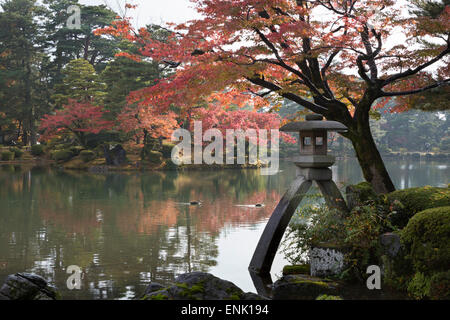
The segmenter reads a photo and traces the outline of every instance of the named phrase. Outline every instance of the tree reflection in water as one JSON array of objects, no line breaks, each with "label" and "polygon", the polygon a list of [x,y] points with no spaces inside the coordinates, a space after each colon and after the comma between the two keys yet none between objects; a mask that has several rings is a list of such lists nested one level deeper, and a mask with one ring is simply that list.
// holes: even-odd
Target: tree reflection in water
[{"label": "tree reflection in water", "polygon": [[[8,263],[0,271],[2,280],[7,274],[26,270],[40,274],[63,290],[63,296],[70,298],[101,299],[118,298],[140,294],[150,281],[169,282],[178,274],[193,271],[207,271],[217,264],[216,259],[218,255],[217,238],[223,229],[233,229],[265,221],[279,197],[279,184],[270,181],[278,178],[261,176],[256,170],[235,170],[199,172],[116,173],[99,175],[80,172],[71,172],[40,168],[8,168],[0,170],[0,209],[0,260]],[[85,272],[81,291],[69,291],[65,289],[67,276],[64,268],[73,264],[82,267]],[[241,208],[235,204],[267,202],[267,207],[255,209]],[[181,205],[193,199],[201,199],[203,203],[199,206]]]},{"label": "tree reflection in water", "polygon": [[[241,243],[218,241],[237,233],[247,236],[249,231],[255,233],[255,243],[246,244],[247,249],[255,247],[260,232],[255,226],[265,222],[295,174],[295,168],[290,164],[283,167],[283,172],[273,176],[261,176],[257,170],[238,170],[93,174],[35,167],[31,168],[9,165],[0,167],[0,280],[12,273],[27,271],[42,275],[61,289],[64,298],[102,299],[131,298],[142,293],[146,285],[151,281],[166,283],[172,280],[179,274],[184,272],[218,270],[219,252],[230,252],[223,245],[233,246],[231,252],[243,250]],[[397,188],[425,185],[445,186],[448,181],[449,168],[446,163],[393,160],[386,164]],[[362,181],[361,172],[355,160],[339,162],[333,169],[334,179],[342,185]],[[79,265],[85,272],[81,291],[69,291],[65,289],[67,276],[64,269],[70,265]],[[253,252],[248,252],[248,260],[233,261],[233,267],[250,279],[246,268]],[[265,203],[263,208],[240,207],[235,205]],[[200,206],[181,205],[192,200],[202,200]]]}]

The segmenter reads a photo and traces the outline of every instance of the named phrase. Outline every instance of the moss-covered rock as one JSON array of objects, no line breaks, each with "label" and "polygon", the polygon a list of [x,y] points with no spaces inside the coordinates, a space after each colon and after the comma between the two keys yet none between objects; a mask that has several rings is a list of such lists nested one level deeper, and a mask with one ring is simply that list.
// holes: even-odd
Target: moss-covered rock
[{"label": "moss-covered rock", "polygon": [[416,271],[429,274],[438,271],[446,271],[450,265],[450,206],[424,210],[418,213],[411,218],[407,225],[402,231],[401,235],[402,241],[406,247],[414,267]]},{"label": "moss-covered rock", "polygon": [[60,296],[56,288],[50,285],[41,277],[35,274],[23,273],[16,273],[18,274],[9,275],[6,279],[4,283],[0,288],[0,300],[56,300],[60,298]]},{"label": "moss-covered rock", "polygon": [[306,275],[288,275],[282,277],[274,283],[273,290],[273,300],[314,300],[319,296],[324,294],[329,295],[339,295],[341,285],[337,282],[326,279],[308,276]]},{"label": "moss-covered rock", "polygon": [[347,186],[346,191],[346,196],[347,204],[350,210],[351,210],[357,206],[361,206],[365,204],[370,201],[379,202],[381,198],[373,189],[370,183],[366,182],[361,182],[361,183],[354,185]]},{"label": "moss-covered rock", "polygon": [[282,274],[285,275],[300,274],[304,274],[309,275],[310,273],[310,265],[308,264],[303,264],[301,265],[288,265],[284,266],[283,271],[282,269]]},{"label": "moss-covered rock", "polygon": [[[450,206],[450,188],[444,188],[425,186],[426,187],[421,187],[398,190],[387,195],[389,201],[395,212],[391,216],[391,221],[393,225],[401,228],[405,227],[411,217],[412,217],[417,213],[426,209],[427,209],[445,206]],[[400,205],[396,204],[398,201]]]},{"label": "moss-covered rock", "polygon": [[174,284],[163,288],[160,284],[151,284],[147,289],[144,295],[141,299],[144,300],[245,300],[243,299],[254,300],[258,298],[263,299],[263,298],[251,293],[245,293],[238,287],[229,281],[223,280],[207,273],[199,272],[185,273],[177,277]]},{"label": "moss-covered rock", "polygon": [[80,152],[80,156],[84,163],[89,162],[95,159],[96,157],[96,153],[94,151],[90,150],[83,150]]},{"label": "moss-covered rock", "polygon": [[343,298],[339,296],[327,295],[323,294],[325,295],[321,295],[316,298],[316,300],[343,300]]}]

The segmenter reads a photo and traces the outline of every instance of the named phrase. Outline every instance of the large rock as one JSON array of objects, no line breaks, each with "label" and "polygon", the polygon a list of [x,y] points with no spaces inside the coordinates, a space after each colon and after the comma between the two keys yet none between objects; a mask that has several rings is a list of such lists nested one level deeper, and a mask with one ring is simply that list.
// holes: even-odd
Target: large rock
[{"label": "large rock", "polygon": [[273,300],[314,300],[321,295],[338,295],[341,287],[339,283],[330,280],[304,275],[287,275],[276,281],[273,286]]},{"label": "large rock", "polygon": [[0,289],[0,300],[56,300],[58,296],[57,290],[55,287],[51,286],[41,277],[35,274],[23,273],[18,273],[13,275],[9,275]]},{"label": "large rock", "polygon": [[142,299],[145,300],[260,300],[265,299],[253,293],[245,293],[238,287],[229,281],[223,280],[212,275],[212,274],[200,272],[185,273],[177,277],[173,285],[165,287],[157,283],[152,283],[148,286]]},{"label": "large rock", "polygon": [[107,144],[103,146],[105,159],[107,165],[119,166],[126,163],[127,161],[126,156],[126,152],[123,148],[122,145],[119,144],[114,147],[115,148],[109,149]]}]

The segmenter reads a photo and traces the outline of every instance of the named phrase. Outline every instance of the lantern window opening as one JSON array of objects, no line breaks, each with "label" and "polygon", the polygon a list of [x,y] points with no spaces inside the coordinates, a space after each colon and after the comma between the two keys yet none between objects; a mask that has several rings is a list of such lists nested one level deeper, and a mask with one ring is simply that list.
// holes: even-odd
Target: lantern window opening
[{"label": "lantern window opening", "polygon": [[310,146],[312,145],[312,141],[311,137],[307,137],[309,136],[303,138],[303,145],[306,146]]},{"label": "lantern window opening", "polygon": [[325,143],[322,142],[324,142],[323,137],[319,136],[316,137],[315,145],[320,146],[321,146]]}]

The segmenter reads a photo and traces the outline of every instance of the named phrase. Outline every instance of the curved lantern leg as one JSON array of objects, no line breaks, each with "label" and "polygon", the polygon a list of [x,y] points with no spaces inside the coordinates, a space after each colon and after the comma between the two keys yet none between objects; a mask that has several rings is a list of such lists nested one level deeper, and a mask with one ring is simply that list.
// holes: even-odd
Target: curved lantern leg
[{"label": "curved lantern leg", "polygon": [[249,266],[249,271],[259,274],[269,274],[275,255],[284,233],[290,221],[293,214],[306,193],[311,186],[312,182],[303,176],[297,176],[296,180],[292,183],[287,191],[281,199],[271,216],[265,228],[256,248]]},{"label": "curved lantern leg", "polygon": [[254,272],[250,271],[250,275],[257,292],[260,296],[271,299],[272,297],[272,286],[273,282],[272,278],[270,274],[258,274]]},{"label": "curved lantern leg", "polygon": [[339,212],[346,213],[349,211],[345,201],[341,193],[333,180],[315,180],[320,189],[325,199],[326,203],[329,208],[333,208],[338,210]]}]

